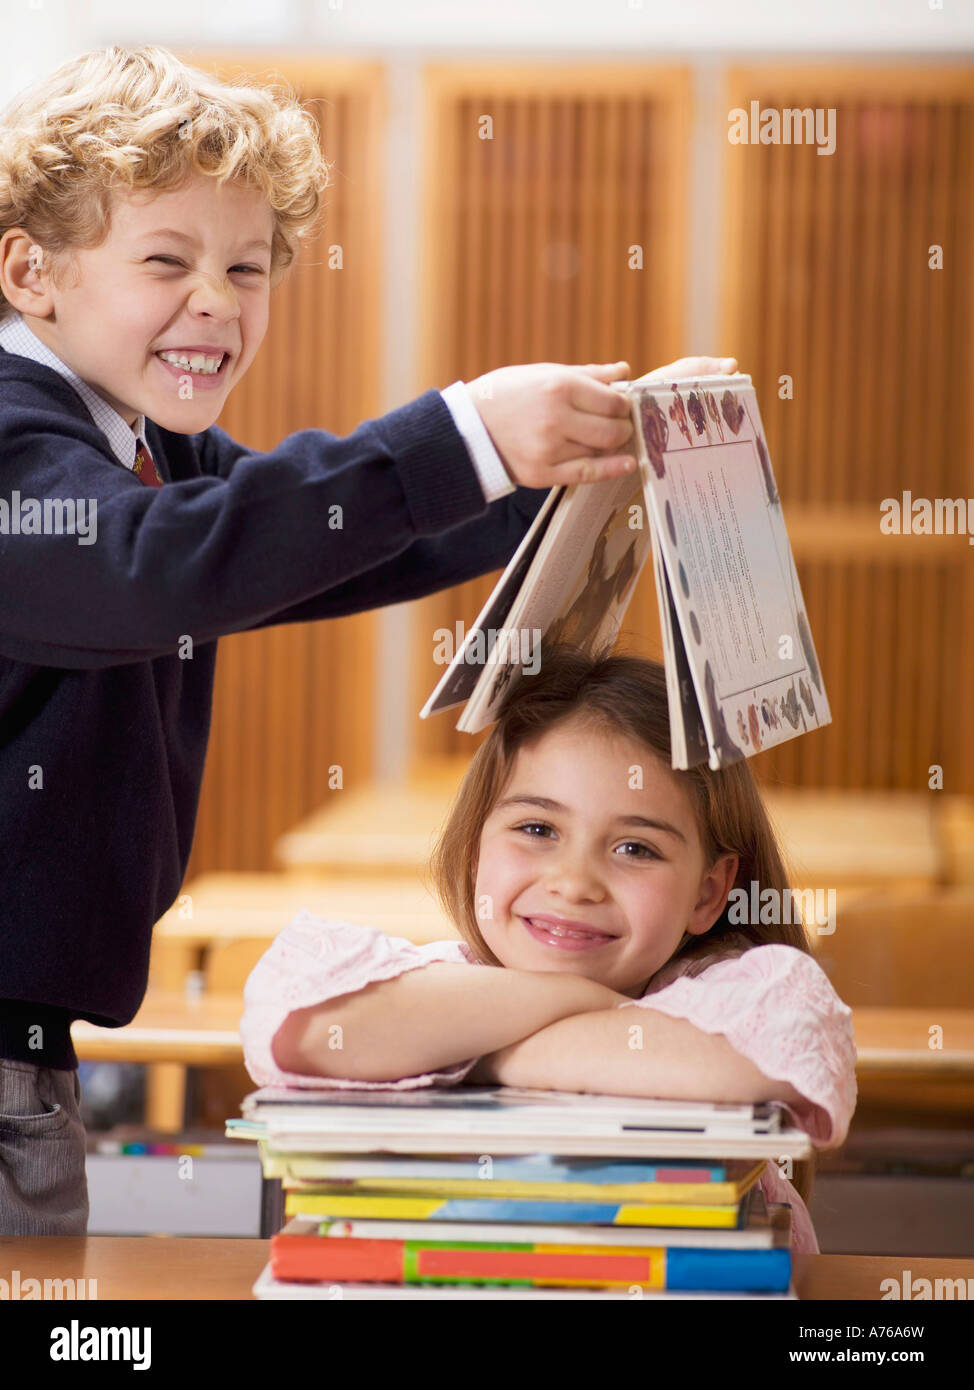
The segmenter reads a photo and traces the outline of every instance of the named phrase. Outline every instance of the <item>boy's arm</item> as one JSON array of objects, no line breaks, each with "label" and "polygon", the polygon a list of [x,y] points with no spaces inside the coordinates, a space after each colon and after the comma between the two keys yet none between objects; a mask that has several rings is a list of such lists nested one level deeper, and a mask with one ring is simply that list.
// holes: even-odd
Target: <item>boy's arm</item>
[{"label": "boy's arm", "polygon": [[[24,663],[71,668],[98,668],[180,652],[189,636],[196,646],[274,619],[275,615],[339,588],[339,612],[407,597],[407,592],[378,592],[373,571],[390,584],[407,576],[394,563],[412,544],[469,526],[470,537],[488,515],[488,504],[465,444],[439,391],[432,391],[341,438],[316,430],[298,431],[268,453],[251,453],[213,426],[205,447],[235,458],[227,476],[193,475],[201,438],[160,434],[175,459],[173,481],[158,489],[147,488],[104,457],[94,425],[64,412],[53,415],[22,400],[0,415],[0,455],[11,497],[87,500],[90,524],[84,537],[49,530],[0,533],[0,654]],[[504,562],[525,527],[517,524],[525,492],[503,498],[471,570],[482,573]],[[364,575],[363,594],[356,605],[355,584]],[[428,554],[443,561],[448,543]]]},{"label": "boy's arm", "polygon": [[546,490],[520,488],[490,504],[485,514],[435,537],[415,540],[393,558],[348,581],[336,585],[306,601],[288,607],[249,625],[247,630],[288,623],[345,616],[422,597],[504,568],[530,527],[548,494]]},{"label": "boy's arm", "polygon": [[[516,487],[490,504],[483,516],[478,516],[435,537],[415,539],[390,560],[298,604],[289,606],[248,626],[248,630],[275,625],[344,616],[426,596],[505,567],[549,494],[547,489]],[[491,480],[505,477],[503,467],[481,423],[490,464],[481,446],[480,463],[474,456],[476,424],[480,419],[472,402],[469,409],[476,418],[474,425],[458,417],[457,406],[450,407],[445,393],[441,393],[457,426],[457,470],[462,473],[465,462],[472,462],[483,487],[485,467]],[[221,432],[209,450],[209,465],[225,476],[241,447]],[[450,487],[449,476],[444,474],[444,487]]]},{"label": "boy's arm", "polygon": [[481,1058],[467,1082],[653,1098],[754,1103],[771,1100],[799,1103],[804,1100],[789,1083],[767,1077],[722,1034],[708,1034],[686,1020],[674,1018],[651,1009],[614,1008],[576,1015],[550,1024],[529,1037]]}]

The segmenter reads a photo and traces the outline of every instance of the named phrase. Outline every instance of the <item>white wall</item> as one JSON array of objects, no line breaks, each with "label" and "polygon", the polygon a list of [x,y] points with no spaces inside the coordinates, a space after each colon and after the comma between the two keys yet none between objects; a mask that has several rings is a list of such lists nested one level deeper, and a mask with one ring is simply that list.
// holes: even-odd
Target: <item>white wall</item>
[{"label": "white wall", "polygon": [[974,3],[970,0],[729,0],[157,0],[133,5],[132,0],[0,0],[3,42],[0,48],[0,103],[5,103],[18,88],[72,54],[109,43],[153,42],[182,48],[233,45],[263,49],[297,45],[377,53],[462,51],[484,53],[524,49],[536,57],[700,53],[778,53],[937,54],[957,57],[974,50]]}]

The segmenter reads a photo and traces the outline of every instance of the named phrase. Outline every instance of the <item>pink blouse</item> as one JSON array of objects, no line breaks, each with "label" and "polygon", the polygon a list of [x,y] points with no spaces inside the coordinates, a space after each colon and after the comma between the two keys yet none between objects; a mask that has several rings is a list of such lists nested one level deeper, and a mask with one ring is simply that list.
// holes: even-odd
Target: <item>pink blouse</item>
[{"label": "pink blouse", "polygon": [[[817,1148],[837,1147],[844,1141],[856,1103],[855,1049],[850,1010],[838,997],[815,958],[783,943],[752,947],[739,956],[714,961],[693,978],[685,974],[683,961],[673,961],[657,973],[643,997],[621,1007],[650,1008],[687,1021],[708,1034],[721,1033],[768,1077],[789,1082],[803,1097],[802,1105],[784,1105],[787,1120],[806,1130]],[[246,981],[240,1031],[247,1070],[257,1086],[290,1086],[311,1089],[404,1089],[461,1083],[479,1059],[473,1058],[434,1072],[381,1083],[302,1075],[284,1071],[275,1063],[270,1044],[289,1013],[436,961],[481,964],[464,941],[446,940],[421,946],[371,927],[318,917],[304,909],[277,936]],[[759,1182],[768,1201],[792,1204],[793,1251],[818,1253],[818,1243],[805,1203],[774,1162],[769,1161]]]}]

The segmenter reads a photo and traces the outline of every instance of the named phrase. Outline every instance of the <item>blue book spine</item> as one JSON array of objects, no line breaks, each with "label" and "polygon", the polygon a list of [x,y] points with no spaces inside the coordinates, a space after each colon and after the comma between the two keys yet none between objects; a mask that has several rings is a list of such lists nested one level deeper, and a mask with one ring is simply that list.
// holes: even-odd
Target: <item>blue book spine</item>
[{"label": "blue book spine", "polygon": [[523,1199],[452,1199],[446,1198],[440,1207],[429,1215],[428,1220],[520,1222],[571,1224],[614,1224],[620,1204],[580,1203]]},{"label": "blue book spine", "polygon": [[736,1250],[695,1248],[669,1248],[666,1253],[666,1290],[705,1291],[786,1292],[789,1286],[791,1275],[791,1252],[787,1249],[753,1250]]}]

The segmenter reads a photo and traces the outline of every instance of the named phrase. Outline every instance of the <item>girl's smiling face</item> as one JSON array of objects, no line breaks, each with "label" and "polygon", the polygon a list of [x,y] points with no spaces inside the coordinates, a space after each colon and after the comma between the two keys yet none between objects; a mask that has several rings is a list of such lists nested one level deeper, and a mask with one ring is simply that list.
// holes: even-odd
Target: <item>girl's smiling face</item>
[{"label": "girl's smiling face", "polygon": [[668,767],[649,749],[620,732],[600,730],[576,717],[565,720],[519,750],[508,782],[486,820],[481,836],[475,892],[478,926],[488,947],[504,966],[527,970],[559,970],[583,974],[635,999],[678,948],[685,932],[703,935],[720,916],[737,873],[737,856],[725,855],[708,867],[690,797]]}]

